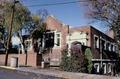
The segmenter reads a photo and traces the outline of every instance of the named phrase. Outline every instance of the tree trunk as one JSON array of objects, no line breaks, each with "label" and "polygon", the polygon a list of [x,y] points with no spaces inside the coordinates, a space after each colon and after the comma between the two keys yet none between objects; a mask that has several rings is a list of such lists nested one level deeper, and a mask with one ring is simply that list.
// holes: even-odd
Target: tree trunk
[{"label": "tree trunk", "polygon": [[5,59],[5,66],[7,66],[8,60],[9,48],[11,40],[12,30],[13,23],[14,17],[15,5],[15,0],[12,8],[11,21],[9,29],[9,34],[7,44],[6,54]]}]

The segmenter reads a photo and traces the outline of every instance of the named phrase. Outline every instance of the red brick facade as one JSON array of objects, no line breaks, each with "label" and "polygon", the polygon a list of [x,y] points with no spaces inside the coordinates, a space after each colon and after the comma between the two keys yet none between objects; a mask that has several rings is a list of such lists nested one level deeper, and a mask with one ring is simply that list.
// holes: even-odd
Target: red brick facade
[{"label": "red brick facade", "polygon": [[56,46],[53,47],[52,52],[48,53],[50,54],[46,56],[49,56],[51,64],[52,65],[59,65],[61,58],[61,51],[65,48],[67,44],[66,43],[66,37],[68,33],[68,26],[66,25],[64,25],[52,16],[48,16],[46,20],[47,28],[49,30],[59,32],[61,36],[60,35],[60,39],[61,43],[59,47],[54,47]]},{"label": "red brick facade", "polygon": [[[68,26],[66,25],[64,25],[53,17],[49,16],[46,21],[47,25],[47,29],[54,31],[57,31],[61,33],[61,47],[55,48],[53,48],[52,52],[47,55],[47,57],[48,55],[50,59],[50,63],[55,64],[53,65],[58,65],[60,63],[61,57],[61,52],[63,48],[65,48],[66,45],[67,47],[67,41],[66,39],[69,34],[68,35],[68,30],[69,32],[70,33],[78,31],[76,32],[82,32],[87,34],[87,40],[86,38],[87,44],[87,46],[91,48],[92,53],[93,57],[93,62],[95,66],[97,63],[99,69],[102,61],[102,66],[103,64],[105,68],[104,69],[104,74],[108,73],[109,67],[110,64],[110,68],[112,72],[113,72],[112,68],[114,67],[117,55],[116,57],[116,49],[117,47],[113,38],[110,37],[98,30],[91,26],[85,26],[77,28],[72,28],[68,29]],[[53,62],[59,62],[56,64],[57,63],[52,63]],[[57,60],[52,60],[54,59],[59,59]],[[99,70],[98,71],[99,73]]]}]

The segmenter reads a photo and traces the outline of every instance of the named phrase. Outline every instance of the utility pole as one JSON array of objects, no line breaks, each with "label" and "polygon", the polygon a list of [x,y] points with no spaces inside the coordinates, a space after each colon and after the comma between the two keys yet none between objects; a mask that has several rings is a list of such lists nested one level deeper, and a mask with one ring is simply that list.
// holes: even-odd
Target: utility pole
[{"label": "utility pole", "polygon": [[14,3],[12,7],[11,19],[10,24],[8,36],[7,44],[6,51],[5,62],[5,66],[7,66],[8,59],[9,49],[10,44],[11,40],[12,30],[14,18],[15,6],[15,4],[19,2],[19,1],[14,0]]}]

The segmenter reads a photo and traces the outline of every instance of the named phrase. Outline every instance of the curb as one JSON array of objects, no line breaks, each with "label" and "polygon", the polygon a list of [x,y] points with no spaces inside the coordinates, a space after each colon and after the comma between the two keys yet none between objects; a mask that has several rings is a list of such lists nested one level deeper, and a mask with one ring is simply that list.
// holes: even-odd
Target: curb
[{"label": "curb", "polygon": [[[95,78],[101,79],[120,79],[119,77],[113,77],[101,75],[88,74],[80,73],[76,73],[72,75],[73,74],[69,74],[73,72],[68,72],[62,73],[63,72],[54,73],[56,72],[51,73],[53,72],[49,73],[51,72],[42,71],[38,71],[31,69],[20,69],[22,68],[18,69],[17,70],[25,72],[29,72],[37,74],[47,75],[56,77],[64,79],[97,79]],[[80,76],[80,74],[81,74],[81,75]],[[95,77],[95,76],[96,76],[97,77]]]},{"label": "curb", "polygon": [[18,68],[14,68],[9,66],[0,66],[0,68],[8,69],[12,70],[16,70]]},{"label": "curb", "polygon": [[15,69],[22,72],[26,72],[31,73],[44,75],[56,77],[63,79],[69,79],[69,78],[64,76],[64,74],[62,75],[57,75],[53,73],[51,73],[51,74],[47,72],[47,73],[40,72],[35,70],[23,69],[16,68],[18,69]]},{"label": "curb", "polygon": [[[45,71],[47,70],[43,71],[45,70],[38,71],[33,69],[29,69],[25,68],[26,69],[22,68],[16,68],[5,66],[0,66],[0,68],[8,69],[13,70],[21,71],[22,72],[35,73],[36,74],[47,75],[60,78],[63,79],[97,79],[95,78],[102,79],[120,79],[119,77],[111,77],[107,76],[95,75],[90,74],[78,73],[74,73],[72,76],[72,72],[67,72],[61,73],[63,72],[56,72],[58,73],[54,72],[50,72],[52,73]],[[93,77],[96,76],[98,77]],[[81,74],[81,75],[80,76],[80,74]]]}]

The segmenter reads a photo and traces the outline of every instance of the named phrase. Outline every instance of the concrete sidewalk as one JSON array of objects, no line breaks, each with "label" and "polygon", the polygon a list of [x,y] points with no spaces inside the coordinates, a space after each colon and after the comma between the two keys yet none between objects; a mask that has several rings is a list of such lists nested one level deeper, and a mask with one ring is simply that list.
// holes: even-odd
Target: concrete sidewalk
[{"label": "concrete sidewalk", "polygon": [[120,79],[119,77],[114,77],[102,75],[95,75],[91,74],[79,73],[67,72],[54,69],[41,69],[29,67],[19,67],[21,68],[17,68],[16,70],[25,72],[29,72],[39,74],[47,75],[52,76],[59,77],[67,79]]}]

